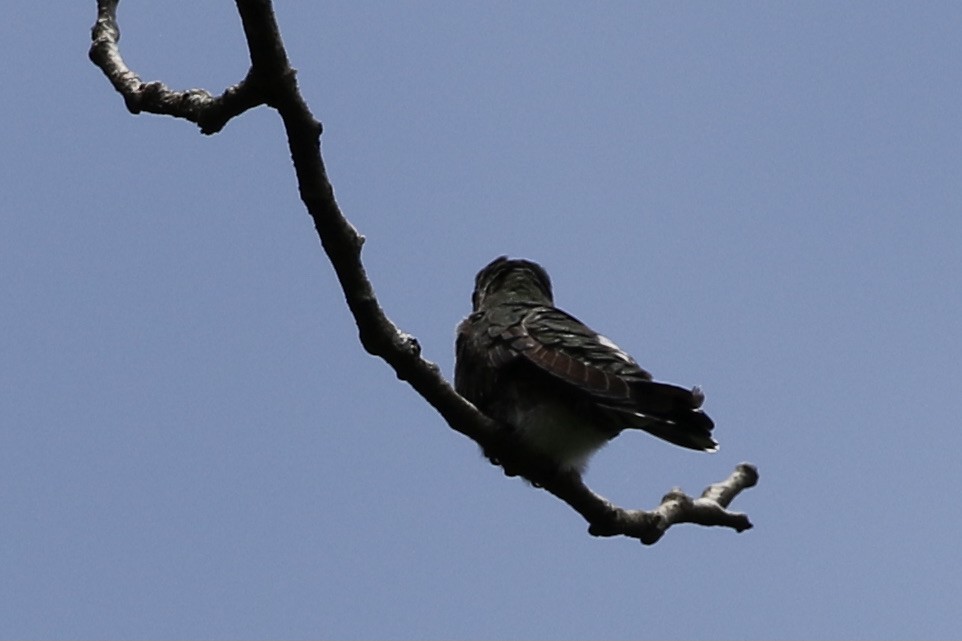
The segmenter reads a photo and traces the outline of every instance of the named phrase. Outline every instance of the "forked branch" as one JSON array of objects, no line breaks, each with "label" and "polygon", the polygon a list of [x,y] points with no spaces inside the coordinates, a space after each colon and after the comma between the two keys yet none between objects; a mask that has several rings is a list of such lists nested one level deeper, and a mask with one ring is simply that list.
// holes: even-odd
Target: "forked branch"
[{"label": "forked branch", "polygon": [[566,502],[588,521],[590,534],[601,536],[626,535],[651,545],[673,524],[680,523],[726,526],[740,532],[752,526],[745,515],[729,512],[726,507],[739,492],[755,484],[758,474],[752,466],[742,463],[727,480],[708,488],[700,499],[692,499],[673,489],[653,512],[620,509],[591,491],[577,474],[552,471],[549,462],[505,434],[505,430],[456,393],[439,372],[437,365],[421,357],[417,339],[399,330],[381,309],[360,258],[363,239],[338,208],[320,151],[321,127],[300,94],[269,0],[236,0],[251,58],[251,68],[243,79],[217,96],[201,88],[175,92],[159,82],[145,82],[125,64],[119,50],[120,33],[116,16],[118,0],[97,0],[98,16],[92,31],[91,58],[121,95],[130,113],[144,112],[168,115],[198,124],[203,134],[219,133],[232,118],[263,104],[278,110],[284,124],[301,197],[314,222],[318,237],[335,270],[365,350],[389,363],[400,379],[406,381],[441,414],[450,427],[476,441],[512,475],[520,475]]}]

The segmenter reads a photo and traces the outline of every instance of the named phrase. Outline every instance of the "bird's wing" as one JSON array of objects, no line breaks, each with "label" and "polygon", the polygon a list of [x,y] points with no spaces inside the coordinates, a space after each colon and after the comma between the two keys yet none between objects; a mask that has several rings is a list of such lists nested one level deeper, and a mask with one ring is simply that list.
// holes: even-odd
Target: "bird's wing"
[{"label": "bird's wing", "polygon": [[540,306],[529,311],[520,322],[501,327],[498,344],[492,347],[491,355],[501,359],[521,357],[538,368],[572,387],[572,392],[587,395],[598,407],[608,411],[626,427],[638,427],[677,444],[696,449],[714,449],[715,443],[709,435],[714,424],[709,417],[698,409],[704,399],[699,389],[692,390],[652,380],[652,376],[635,362],[633,358],[608,339],[594,331],[570,315],[556,308]]},{"label": "bird's wing", "polygon": [[502,345],[551,375],[599,399],[629,398],[631,383],[653,380],[651,375],[637,364],[634,359],[608,339],[595,332],[574,317],[556,308],[540,306],[529,311],[520,322],[504,328],[501,333]]}]

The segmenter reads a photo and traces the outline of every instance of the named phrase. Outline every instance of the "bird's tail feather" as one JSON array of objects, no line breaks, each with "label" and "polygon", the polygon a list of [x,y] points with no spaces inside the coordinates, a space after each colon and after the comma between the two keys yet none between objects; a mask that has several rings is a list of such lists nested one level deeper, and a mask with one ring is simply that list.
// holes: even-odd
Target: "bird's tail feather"
[{"label": "bird's tail feather", "polygon": [[716,451],[719,444],[710,436],[714,425],[711,418],[699,409],[704,397],[699,388],[691,390],[668,384],[651,381],[633,382],[631,399],[624,402],[605,404],[606,408],[614,412],[626,427],[644,430],[655,436],[677,445],[691,449],[703,451]]}]

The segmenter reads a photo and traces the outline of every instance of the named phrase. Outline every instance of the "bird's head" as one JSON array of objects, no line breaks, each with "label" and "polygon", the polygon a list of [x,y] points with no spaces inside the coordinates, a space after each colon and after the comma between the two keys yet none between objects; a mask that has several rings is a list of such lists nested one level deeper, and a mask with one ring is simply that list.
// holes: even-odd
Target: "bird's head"
[{"label": "bird's head", "polygon": [[539,264],[523,259],[511,259],[501,255],[476,274],[475,287],[472,297],[473,310],[477,311],[481,308],[507,302],[530,302],[553,305],[553,297],[550,279],[546,271]]}]

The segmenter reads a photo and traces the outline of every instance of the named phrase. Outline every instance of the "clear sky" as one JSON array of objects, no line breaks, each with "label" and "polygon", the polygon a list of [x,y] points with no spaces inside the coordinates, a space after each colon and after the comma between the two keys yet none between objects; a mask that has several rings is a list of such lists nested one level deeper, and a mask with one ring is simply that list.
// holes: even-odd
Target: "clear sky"
[{"label": "clear sky", "polygon": [[[95,1],[20,3],[0,26],[0,136],[0,637],[81,638],[936,638],[959,637],[962,586],[959,399],[962,392],[962,3],[861,3],[281,2],[279,19],[304,95],[325,127],[323,150],[340,204],[365,237],[364,260],[386,311],[450,376],[455,325],[467,312],[474,273],[500,253],[539,260],[552,275],[558,304],[614,340],[662,380],[703,387],[722,449],[714,456],[681,450],[640,433],[622,435],[592,460],[588,484],[623,506],[651,508],[674,485],[696,494],[745,459],[759,465],[761,484],[736,500],[757,526],[747,533],[680,525],[652,548],[627,539],[592,539],[580,517],[551,496],[502,475],[381,362],[366,355],[298,195],[277,114],[261,107],[208,139],[182,120],[131,115],[86,55]],[[243,77],[249,62],[232,2],[122,3],[123,54],[144,79],[219,91]]]}]

